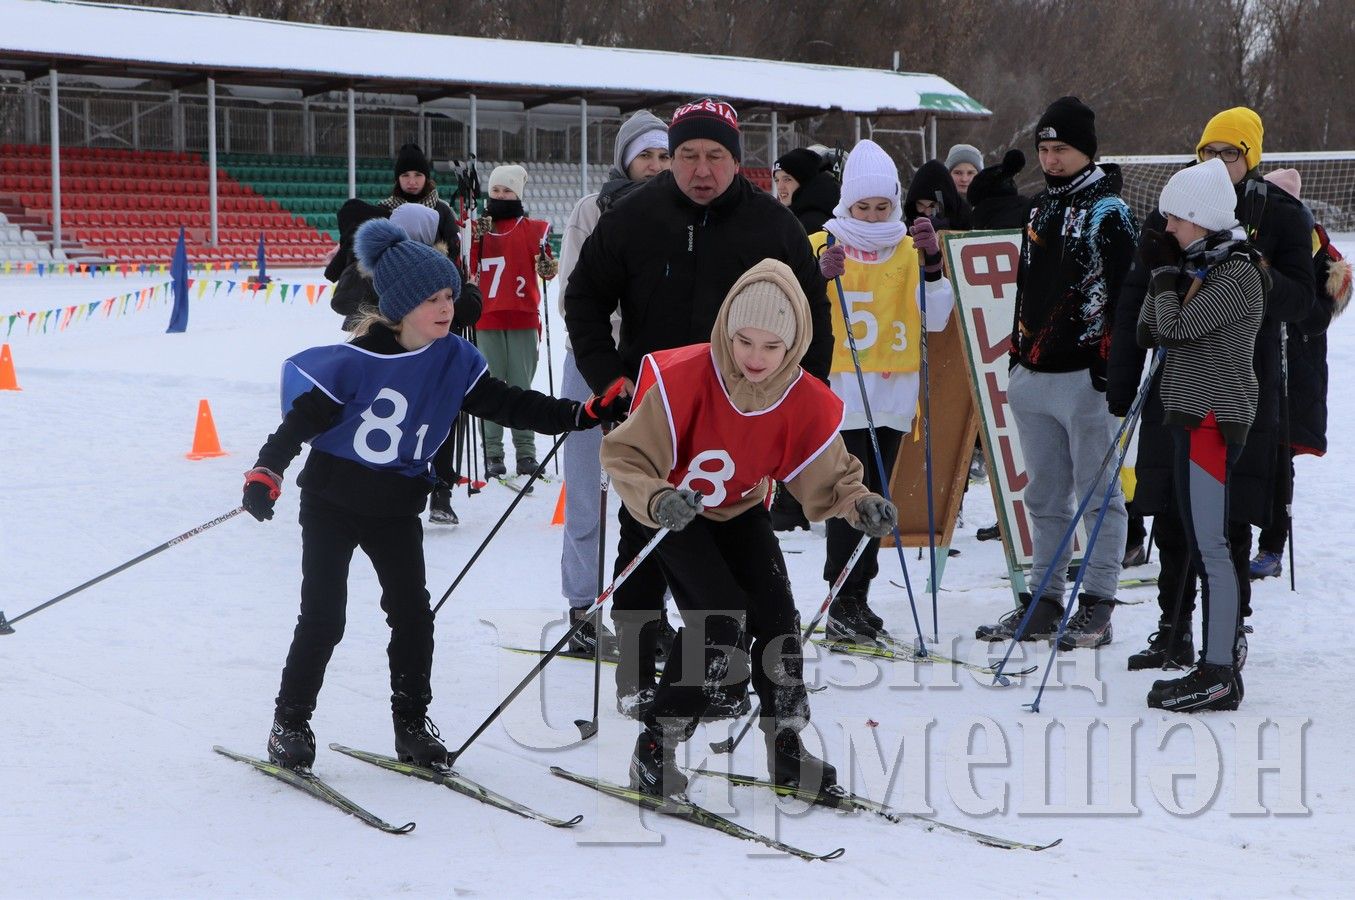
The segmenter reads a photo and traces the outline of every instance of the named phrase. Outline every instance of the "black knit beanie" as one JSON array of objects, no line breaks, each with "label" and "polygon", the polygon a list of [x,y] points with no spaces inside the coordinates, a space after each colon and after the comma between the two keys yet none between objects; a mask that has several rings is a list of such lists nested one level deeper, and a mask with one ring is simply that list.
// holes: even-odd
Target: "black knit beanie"
[{"label": "black knit beanie", "polygon": [[814,178],[822,168],[824,160],[819,154],[806,148],[798,148],[790,151],[775,160],[774,171],[779,170],[784,171],[802,185],[807,183]]},{"label": "black knit beanie", "polygon": [[1036,128],[1037,146],[1042,141],[1055,140],[1068,144],[1094,160],[1097,150],[1097,140],[1095,130],[1095,115],[1092,109],[1085,105],[1076,96],[1064,96],[1053,102],[1041,117]]},{"label": "black knit beanie", "polygon": [[407,143],[400,147],[395,160],[394,173],[397,177],[405,172],[414,171],[420,172],[427,177],[432,177],[432,168],[427,158],[419,146],[413,143]]}]

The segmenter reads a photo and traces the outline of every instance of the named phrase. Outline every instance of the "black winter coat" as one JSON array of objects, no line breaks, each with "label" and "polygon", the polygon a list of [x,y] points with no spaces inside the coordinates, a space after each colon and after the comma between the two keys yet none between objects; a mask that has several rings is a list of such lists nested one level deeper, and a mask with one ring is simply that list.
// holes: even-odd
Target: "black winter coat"
[{"label": "black winter coat", "polygon": [[906,223],[910,224],[920,216],[916,205],[919,198],[938,202],[939,211],[932,216],[935,228],[966,231],[971,229],[971,209],[955,187],[953,179],[943,163],[937,160],[931,160],[918,169],[909,185],[903,207],[903,216]]},{"label": "black winter coat", "polygon": [[[820,274],[806,234],[794,216],[772,196],[738,175],[726,192],[706,207],[693,203],[678,188],[671,173],[664,172],[634,190],[613,205],[583,245],[565,291],[565,321],[578,368],[591,388],[600,395],[619,377],[635,379],[645,353],[709,341],[716,317],[730,287],[747,269],[769,257],[783,261],[791,268],[808,298],[814,333],[801,365],[826,382],[831,361],[833,337],[826,283]],[[612,339],[611,314],[621,308],[620,347]]]},{"label": "black winter coat", "polygon": [[[356,259],[343,270],[331,295],[330,305],[334,311],[345,316],[342,330],[351,331],[365,310],[378,308],[379,298],[372,280],[362,273]],[[462,331],[475,325],[479,320],[483,305],[482,294],[477,286],[468,282],[463,282],[460,293],[455,302],[452,326],[454,330]],[[438,249],[446,251],[445,246],[439,244]]]},{"label": "black winter coat", "polygon": [[[1281,375],[1279,333],[1281,322],[1301,322],[1311,313],[1314,300],[1314,282],[1309,221],[1302,205],[1288,194],[1251,174],[1237,186],[1237,213],[1254,246],[1269,264],[1267,271],[1272,283],[1266,299],[1266,312],[1255,343],[1254,360],[1258,384],[1258,409],[1243,452],[1233,469],[1229,496],[1230,518],[1263,526],[1269,523],[1276,442],[1281,439],[1279,425]],[[1145,353],[1138,345],[1135,332],[1150,273],[1137,258],[1126,277],[1115,310],[1107,392],[1109,408],[1119,415],[1128,409],[1140,385]],[[1155,381],[1148,396],[1141,421],[1134,504],[1144,516],[1174,508],[1171,467],[1174,453],[1170,431],[1162,423],[1163,412]],[[1264,201],[1246,199],[1246,186],[1250,180],[1267,185]],[[1149,218],[1144,229],[1164,230],[1165,218],[1156,211]]]},{"label": "black winter coat", "polygon": [[1319,456],[1325,455],[1327,447],[1327,401],[1328,379],[1326,331],[1332,320],[1344,310],[1350,299],[1349,262],[1336,259],[1327,253],[1325,232],[1321,232],[1324,247],[1314,256],[1315,300],[1311,314],[1301,322],[1287,323],[1290,427],[1290,442],[1294,452]]},{"label": "black winter coat", "polygon": [[828,172],[820,172],[806,183],[801,185],[792,196],[789,208],[799,220],[807,235],[823,230],[825,223],[834,216],[833,212],[840,199],[841,186]]}]

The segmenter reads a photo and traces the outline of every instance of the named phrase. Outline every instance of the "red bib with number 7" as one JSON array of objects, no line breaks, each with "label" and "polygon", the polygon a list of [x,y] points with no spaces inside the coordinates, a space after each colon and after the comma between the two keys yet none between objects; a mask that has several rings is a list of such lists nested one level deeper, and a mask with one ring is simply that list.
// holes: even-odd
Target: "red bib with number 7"
[{"label": "red bib with number 7", "polygon": [[700,491],[706,509],[735,505],[756,491],[766,491],[766,479],[790,481],[825,450],[837,434],[843,418],[843,403],[821,382],[801,370],[783,395],[764,410],[740,412],[729,399],[708,342],[649,354],[642,361],[633,407],[647,398],[664,406],[675,455],[666,480],[676,488]]},{"label": "red bib with number 7", "polygon": [[543,252],[542,244],[550,230],[549,223],[528,218],[495,221],[496,230],[485,234],[475,243],[472,264],[480,276],[479,286],[483,299],[483,312],[476,326],[478,330],[511,330],[540,329],[539,305],[540,301],[539,280],[535,266],[536,257]]}]

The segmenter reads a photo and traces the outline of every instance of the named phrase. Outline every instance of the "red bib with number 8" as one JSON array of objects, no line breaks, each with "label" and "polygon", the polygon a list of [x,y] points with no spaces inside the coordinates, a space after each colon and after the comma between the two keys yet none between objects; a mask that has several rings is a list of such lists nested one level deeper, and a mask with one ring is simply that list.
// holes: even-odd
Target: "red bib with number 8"
[{"label": "red bib with number 8", "polygon": [[672,486],[702,492],[705,508],[733,506],[757,490],[766,491],[766,479],[791,480],[824,451],[837,434],[843,415],[843,405],[825,384],[801,371],[785,393],[766,409],[748,412],[738,411],[726,392],[708,343],[650,353],[643,360],[635,394],[634,407],[645,401],[662,403],[668,421],[675,454],[667,479]]}]

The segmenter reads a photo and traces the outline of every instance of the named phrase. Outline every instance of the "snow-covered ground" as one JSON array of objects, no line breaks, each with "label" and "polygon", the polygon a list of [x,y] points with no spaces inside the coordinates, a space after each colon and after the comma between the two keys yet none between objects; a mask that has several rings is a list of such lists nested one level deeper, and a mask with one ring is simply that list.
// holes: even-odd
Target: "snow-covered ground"
[{"label": "snow-covered ground", "polygon": [[[959,825],[1060,846],[1042,853],[997,850],[923,825],[777,805],[761,795],[697,780],[693,796],[785,841],[820,852],[846,847],[840,861],[807,864],[682,822],[661,819],[550,776],[550,764],[623,782],[637,727],[610,709],[610,671],[604,672],[601,734],[580,746],[572,720],[590,712],[592,673],[588,665],[560,659],[460,761],[465,774],[550,813],[586,816],[575,830],[556,830],[327,751],[330,740],[390,753],[385,629],[373,570],[359,554],[352,570],[347,633],[331,664],[315,721],[321,774],[389,821],[419,823],[409,836],[386,836],[210,750],[214,743],[261,755],[298,602],[300,546],[293,467],[274,522],[238,517],[22,622],[0,645],[0,897],[603,895],[742,896],[770,888],[794,896],[906,893],[932,897],[984,893],[1119,896],[1335,896],[1355,884],[1355,780],[1348,765],[1354,707],[1342,685],[1355,657],[1341,630],[1349,618],[1355,400],[1341,390],[1355,363],[1355,333],[1340,319],[1331,332],[1331,454],[1299,460],[1297,507],[1298,594],[1283,579],[1257,584],[1245,704],[1238,713],[1172,716],[1145,709],[1144,696],[1158,673],[1124,671],[1157,619],[1152,588],[1127,590],[1110,647],[1067,655],[1036,715],[1027,710],[1037,678],[1004,689],[952,670],[811,655],[816,738],[858,792]],[[0,392],[0,607],[12,617],[238,504],[242,473],[278,420],[277,373],[286,354],[342,337],[327,303],[268,302],[223,292],[194,301],[189,333],[163,335],[169,307],[75,324],[62,333],[9,336],[22,392]],[[535,661],[497,646],[538,640],[548,622],[559,634],[558,529],[549,525],[556,489],[547,485],[520,507],[439,615],[433,717],[452,746],[460,744]],[[984,652],[967,637],[1010,605],[999,547],[972,537],[993,516],[986,490],[971,491],[940,599],[941,630],[965,659]],[[497,484],[474,497],[456,496],[460,527],[426,529],[429,588],[438,598],[511,500]],[[164,280],[0,278],[0,314],[87,302]],[[785,540],[800,609],[811,615],[824,596],[822,531]],[[873,598],[896,634],[913,633],[895,557],[884,556]],[[187,461],[198,399],[208,398],[228,457]],[[689,744],[691,765],[727,765],[702,749],[726,727],[709,726]],[[733,771],[765,773],[756,734],[737,751]],[[908,554],[913,583],[920,593],[925,564]],[[564,342],[554,315],[556,369]],[[1257,757],[1280,767],[1257,775]],[[316,271],[284,280],[322,282]]]}]

